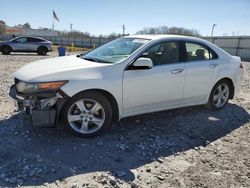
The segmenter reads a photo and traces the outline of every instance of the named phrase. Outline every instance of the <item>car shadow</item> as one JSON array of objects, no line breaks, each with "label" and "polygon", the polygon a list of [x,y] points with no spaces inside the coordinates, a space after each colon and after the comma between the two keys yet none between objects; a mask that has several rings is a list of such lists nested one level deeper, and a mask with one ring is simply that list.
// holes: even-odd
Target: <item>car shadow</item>
[{"label": "car shadow", "polygon": [[[95,172],[108,172],[112,175],[125,181],[133,181],[136,177],[131,170],[148,164],[160,157],[166,157],[201,146],[207,147],[206,145],[225,136],[250,121],[250,115],[245,109],[235,104],[228,104],[223,110],[217,111],[211,111],[198,106],[147,114],[123,119],[120,123],[112,125],[109,131],[103,135],[87,139],[76,137],[58,129],[33,129],[22,113],[17,114],[7,119],[0,121],[0,161],[1,171],[6,171],[5,175],[12,172],[12,176],[20,177],[24,186],[37,186],[46,183],[51,183],[80,174]],[[0,187],[10,185],[0,181]]]}]

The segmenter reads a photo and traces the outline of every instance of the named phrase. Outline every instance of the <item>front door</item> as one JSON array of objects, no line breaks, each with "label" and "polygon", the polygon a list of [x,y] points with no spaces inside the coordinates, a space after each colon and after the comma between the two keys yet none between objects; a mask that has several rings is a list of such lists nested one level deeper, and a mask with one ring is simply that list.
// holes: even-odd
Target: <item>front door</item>
[{"label": "front door", "polygon": [[151,69],[137,70],[135,69],[125,70],[123,76],[123,110],[125,114],[136,114],[136,113],[152,111],[182,104],[184,83],[185,63],[180,62],[180,50],[178,42],[164,42],[154,46],[141,56],[149,58],[153,61],[153,66]]},{"label": "front door", "polygon": [[27,38],[28,37],[21,37],[19,38],[14,41],[15,43],[13,46],[14,49],[12,50],[17,51],[28,51],[29,49],[29,44]]}]

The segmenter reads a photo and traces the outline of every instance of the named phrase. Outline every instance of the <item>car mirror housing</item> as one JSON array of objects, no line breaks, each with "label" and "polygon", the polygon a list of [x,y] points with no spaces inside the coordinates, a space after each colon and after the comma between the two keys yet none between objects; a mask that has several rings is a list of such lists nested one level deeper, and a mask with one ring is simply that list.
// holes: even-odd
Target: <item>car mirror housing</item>
[{"label": "car mirror housing", "polygon": [[153,67],[153,63],[151,59],[149,58],[148,58],[141,57],[137,59],[133,64],[134,69],[151,69]]}]

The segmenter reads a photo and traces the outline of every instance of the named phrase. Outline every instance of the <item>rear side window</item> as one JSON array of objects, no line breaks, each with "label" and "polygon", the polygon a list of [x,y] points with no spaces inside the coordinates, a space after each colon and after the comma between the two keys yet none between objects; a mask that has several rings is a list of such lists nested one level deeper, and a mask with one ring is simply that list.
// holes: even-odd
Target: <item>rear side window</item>
[{"label": "rear side window", "polygon": [[28,38],[28,42],[43,42],[43,40],[36,38]]},{"label": "rear side window", "polygon": [[217,54],[214,52],[209,48],[203,45],[198,44],[196,43],[187,42],[185,43],[186,49],[186,61],[199,61],[215,59],[217,58]]},{"label": "rear side window", "polygon": [[161,65],[168,64],[177,63],[180,61],[179,54],[179,43],[177,42],[163,42],[161,43],[156,45],[152,47],[143,54],[143,57],[146,57],[151,59],[154,65]]}]

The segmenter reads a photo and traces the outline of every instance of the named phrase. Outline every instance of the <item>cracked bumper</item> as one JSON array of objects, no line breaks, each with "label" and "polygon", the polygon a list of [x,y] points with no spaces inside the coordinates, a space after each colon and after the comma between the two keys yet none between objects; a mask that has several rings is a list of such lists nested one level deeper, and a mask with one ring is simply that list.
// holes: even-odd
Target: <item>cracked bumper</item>
[{"label": "cracked bumper", "polygon": [[65,98],[61,97],[56,98],[56,99],[55,103],[50,106],[50,105],[43,105],[41,104],[47,101],[48,104],[49,104],[51,98],[45,98],[41,99],[37,98],[32,99],[30,98],[21,98],[17,93],[15,85],[14,85],[10,87],[9,95],[15,102],[18,109],[19,110],[24,110],[29,111],[29,115],[31,116],[31,119],[33,126],[38,127],[55,127],[56,123],[57,125],[59,121],[59,115],[63,106],[66,101],[66,96]]},{"label": "cracked bumper", "polygon": [[17,93],[15,85],[14,85],[12,86],[11,87],[9,93],[9,95],[11,98],[15,103],[18,109],[19,110],[23,110],[24,108],[23,103],[21,99],[17,97]]}]

